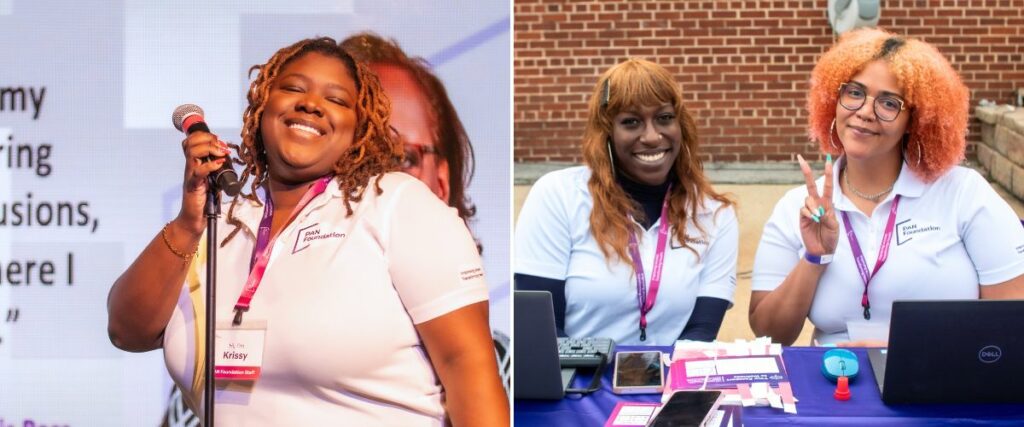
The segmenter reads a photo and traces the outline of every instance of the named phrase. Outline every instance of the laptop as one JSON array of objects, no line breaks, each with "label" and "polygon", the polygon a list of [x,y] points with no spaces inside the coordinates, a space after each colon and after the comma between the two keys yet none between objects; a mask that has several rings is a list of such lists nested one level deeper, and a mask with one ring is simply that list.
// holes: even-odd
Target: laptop
[{"label": "laptop", "polygon": [[1024,300],[943,300],[939,301],[894,301],[890,324],[888,350],[872,349],[868,351],[872,369],[879,384],[883,402],[887,404],[937,403],[1024,403],[1024,393],[1020,393],[1020,379],[1024,377],[1024,332],[1020,329],[1024,322]]},{"label": "laptop", "polygon": [[515,366],[513,377],[514,399],[542,399],[553,400],[562,399],[574,376],[575,368],[564,369],[560,366],[552,297],[550,293],[545,291],[525,291],[515,290],[514,295],[514,343],[513,358]]}]

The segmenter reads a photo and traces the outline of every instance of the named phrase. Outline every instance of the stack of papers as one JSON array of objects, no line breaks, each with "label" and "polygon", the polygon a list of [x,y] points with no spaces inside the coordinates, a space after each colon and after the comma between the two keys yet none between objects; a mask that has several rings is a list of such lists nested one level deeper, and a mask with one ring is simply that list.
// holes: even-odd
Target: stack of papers
[{"label": "stack of papers", "polygon": [[723,391],[722,405],[767,406],[779,408],[788,413],[796,413],[795,400],[786,372],[782,357],[782,346],[771,342],[769,338],[763,337],[751,341],[739,340],[730,343],[712,342],[678,341],[673,351],[669,374],[669,382],[664,390],[663,403],[675,390],[714,389]]}]

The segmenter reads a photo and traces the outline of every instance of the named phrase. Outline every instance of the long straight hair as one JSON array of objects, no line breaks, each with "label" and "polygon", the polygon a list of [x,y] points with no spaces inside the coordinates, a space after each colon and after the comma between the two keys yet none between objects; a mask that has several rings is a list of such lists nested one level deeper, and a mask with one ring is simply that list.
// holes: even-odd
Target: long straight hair
[{"label": "long straight hair", "polygon": [[[617,183],[608,147],[611,142],[614,117],[623,109],[668,104],[673,105],[682,133],[681,148],[668,178],[673,180],[669,204],[668,220],[674,229],[673,238],[681,245],[699,256],[698,252],[688,244],[687,225],[705,206],[705,197],[721,202],[717,212],[734,204],[729,198],[714,191],[704,174],[702,163],[698,155],[698,137],[695,122],[683,104],[681,89],[666,69],[652,62],[641,59],[630,59],[607,70],[599,79],[592,92],[589,105],[589,117],[582,144],[584,162],[592,169],[588,185],[594,204],[590,217],[591,232],[608,261],[617,258],[624,261],[630,260],[627,250],[630,227],[637,227],[628,219],[628,215],[640,216],[644,212]],[[702,237],[706,237],[706,232],[698,221],[693,221]]]}]

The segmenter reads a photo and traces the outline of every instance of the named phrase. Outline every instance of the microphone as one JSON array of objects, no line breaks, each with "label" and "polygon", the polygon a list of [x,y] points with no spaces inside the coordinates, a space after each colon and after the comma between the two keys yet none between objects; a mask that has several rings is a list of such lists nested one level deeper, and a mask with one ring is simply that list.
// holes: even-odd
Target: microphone
[{"label": "microphone", "polygon": [[[183,132],[187,135],[197,131],[201,131],[210,133],[210,129],[203,119],[204,112],[199,106],[192,104],[183,104],[176,108],[172,115],[172,123],[176,129]],[[238,176],[231,166],[230,158],[217,170],[212,173],[209,177],[210,184],[232,197],[236,196],[239,192],[242,184],[238,180]],[[203,159],[203,163],[214,160],[214,156],[209,156]]]}]

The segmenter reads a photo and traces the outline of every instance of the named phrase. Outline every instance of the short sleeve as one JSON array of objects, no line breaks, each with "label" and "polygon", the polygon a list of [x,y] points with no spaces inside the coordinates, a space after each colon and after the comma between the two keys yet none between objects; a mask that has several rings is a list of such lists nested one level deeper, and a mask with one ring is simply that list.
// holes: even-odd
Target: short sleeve
[{"label": "short sleeve", "polygon": [[455,210],[445,205],[419,181],[410,179],[401,182],[394,188],[392,198],[385,208],[383,222],[388,229],[386,237],[386,255],[393,284],[413,322],[419,324],[474,303],[487,300],[488,290],[480,257],[470,232]]},{"label": "short sleeve", "polygon": [[544,176],[535,182],[521,209],[515,229],[514,272],[518,273],[559,280],[566,278],[572,244],[569,217],[565,203],[574,198],[566,193],[574,188],[567,178],[572,176],[561,171],[557,171]]},{"label": "short sleeve", "polygon": [[796,234],[799,208],[794,206],[791,200],[800,195],[791,190],[776,205],[764,228],[755,257],[751,285],[752,291],[771,291],[777,288],[798,264],[803,246],[800,236]]},{"label": "short sleeve", "polygon": [[970,171],[962,178],[966,182],[958,195],[958,205],[961,211],[960,231],[966,250],[976,268],[980,285],[998,284],[1017,277],[1024,273],[1024,230],[1019,219],[1012,209],[995,191],[990,184],[974,171]]},{"label": "short sleeve", "polygon": [[736,271],[739,235],[736,215],[731,206],[722,209],[716,214],[708,215],[713,219],[716,227],[714,238],[708,250],[704,255],[702,261],[704,265],[701,274],[697,297],[714,297],[733,303],[736,285]]}]

